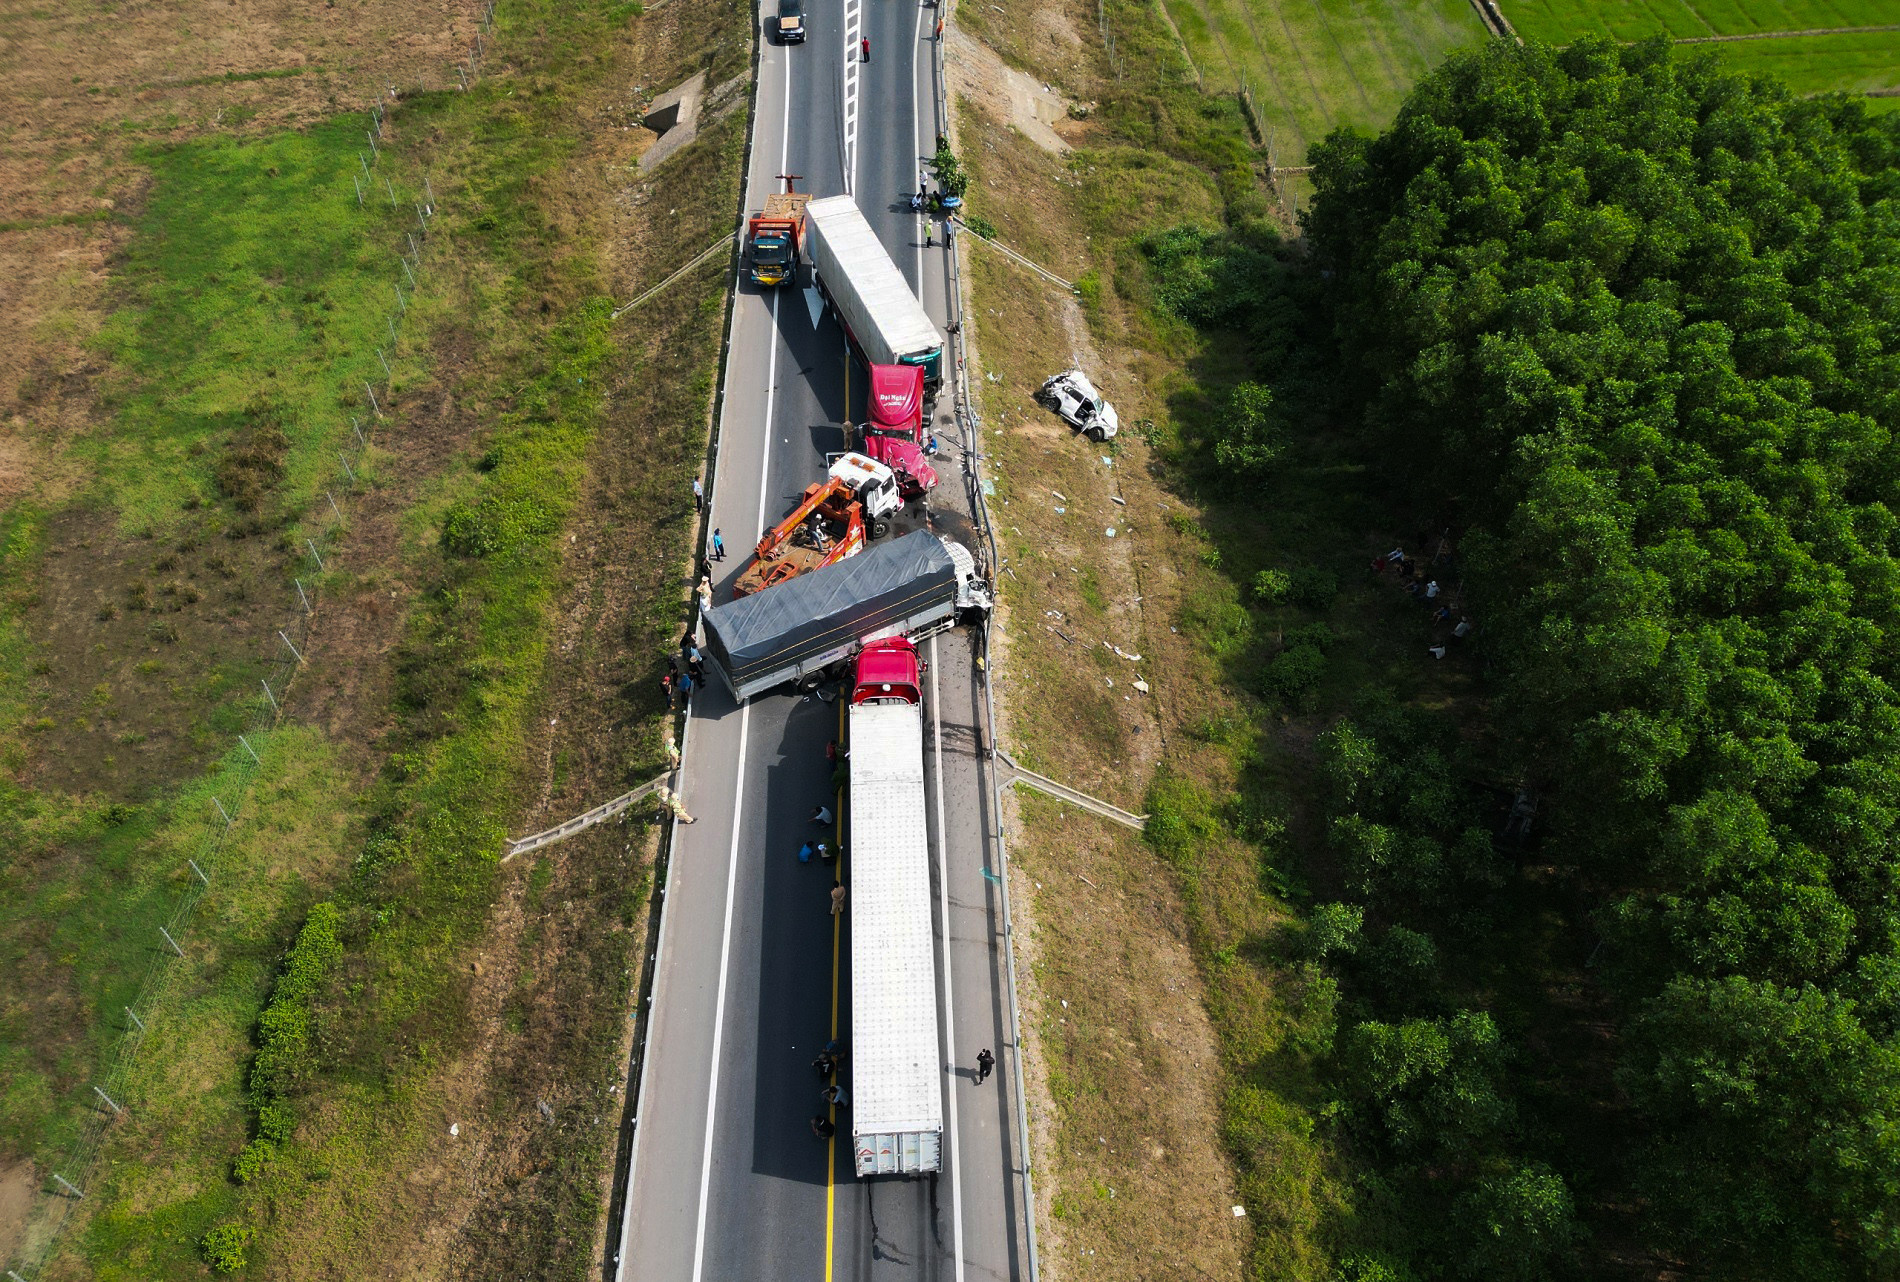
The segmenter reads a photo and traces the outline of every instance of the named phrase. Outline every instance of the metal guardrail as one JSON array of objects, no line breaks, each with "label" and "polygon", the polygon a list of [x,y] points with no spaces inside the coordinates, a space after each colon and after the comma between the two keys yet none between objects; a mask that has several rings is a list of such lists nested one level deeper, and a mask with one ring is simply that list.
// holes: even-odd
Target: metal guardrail
[{"label": "metal guardrail", "polygon": [[955,216],[954,220],[959,226],[971,231],[981,243],[1001,253],[1020,265],[1072,293],[1077,292],[1075,284],[1053,273],[994,237],[986,237],[970,228],[961,216]]},{"label": "metal guardrail", "polygon": [[561,841],[620,813],[645,798],[654,794],[673,777],[670,771],[613,799],[547,830],[518,839],[509,839],[503,861]]},{"label": "metal guardrail", "polygon": [[669,276],[628,303],[614,310],[610,315],[610,320],[616,320],[622,315],[638,307],[702,264],[732,241],[737,232],[729,232]]},{"label": "metal guardrail", "polygon": [[1094,814],[1139,831],[1144,829],[1148,815],[1130,812],[1020,766],[1008,754],[997,748],[994,755],[1008,767],[1011,773],[1005,783],[1020,783]]}]

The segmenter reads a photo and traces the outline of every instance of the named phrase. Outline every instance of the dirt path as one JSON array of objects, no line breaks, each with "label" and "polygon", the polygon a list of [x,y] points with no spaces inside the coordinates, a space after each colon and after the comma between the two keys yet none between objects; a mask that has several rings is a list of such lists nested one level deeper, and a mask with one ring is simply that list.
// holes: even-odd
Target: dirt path
[{"label": "dirt path", "polygon": [[1834,35],[1883,33],[1900,31],[1900,23],[1867,26],[1824,28],[1787,31],[1763,32],[1679,38],[1672,42],[1678,44],[1719,43]]}]

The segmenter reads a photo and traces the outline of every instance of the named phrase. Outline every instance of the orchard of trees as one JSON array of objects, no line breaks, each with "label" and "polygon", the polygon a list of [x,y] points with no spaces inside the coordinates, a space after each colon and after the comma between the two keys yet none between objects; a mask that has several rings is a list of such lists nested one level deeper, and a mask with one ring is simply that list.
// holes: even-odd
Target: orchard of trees
[{"label": "orchard of trees", "polygon": [[[1193,237],[1151,242],[1159,302],[1192,321],[1253,330],[1267,396],[1222,465],[1271,467],[1278,451],[1266,403],[1287,404],[1313,360],[1290,341],[1285,298],[1306,291],[1326,326],[1336,429],[1423,505],[1458,514],[1468,598],[1479,611],[1489,732],[1542,797],[1543,861],[1567,871],[1590,936],[1608,1061],[1593,1105],[1614,1160],[1578,1170],[1511,1082],[1517,1054],[1457,967],[1480,952],[1513,869],[1469,787],[1466,739],[1442,719],[1375,702],[1329,727],[1316,748],[1323,821],[1341,897],[1312,913],[1310,954],[1344,994],[1331,1058],[1342,1133],[1377,1165],[1398,1217],[1420,1224],[1417,1251],[1349,1265],[1351,1276],[1559,1277],[1611,1258],[1679,1261],[1699,1277],[1900,1278],[1900,114],[1877,116],[1846,97],[1804,99],[1653,42],[1626,48],[1587,40],[1561,50],[1500,44],[1452,59],[1419,87],[1383,136],[1337,134],[1315,149],[1307,260],[1275,293],[1258,250],[1219,250]],[[1586,1207],[1617,1208],[1614,1247]]]}]

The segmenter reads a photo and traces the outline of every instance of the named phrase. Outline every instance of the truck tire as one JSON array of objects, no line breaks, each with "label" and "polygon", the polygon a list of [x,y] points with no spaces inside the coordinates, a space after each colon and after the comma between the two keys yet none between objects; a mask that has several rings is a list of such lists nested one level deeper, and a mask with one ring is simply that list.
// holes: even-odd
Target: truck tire
[{"label": "truck tire", "polygon": [[890,527],[888,521],[881,519],[874,519],[867,524],[867,537],[872,540],[884,538],[889,532]]}]

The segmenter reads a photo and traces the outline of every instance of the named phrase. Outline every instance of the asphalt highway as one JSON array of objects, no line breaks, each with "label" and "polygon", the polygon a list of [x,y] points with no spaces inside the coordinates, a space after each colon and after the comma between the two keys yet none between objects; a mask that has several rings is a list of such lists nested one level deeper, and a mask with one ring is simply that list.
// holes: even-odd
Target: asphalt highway
[{"label": "asphalt highway", "polygon": [[[817,804],[833,804],[825,745],[839,735],[839,704],[814,696],[764,695],[739,708],[718,688],[696,693],[683,746],[682,794],[694,824],[675,826],[624,1202],[610,1272],[622,1279],[990,1279],[1028,1275],[999,894],[986,834],[993,832],[972,634],[963,628],[927,643],[926,770],[933,850],[946,1132],[942,1173],[916,1179],[859,1180],[851,1170],[848,1115],[823,1105],[812,1061],[827,1040],[850,1036],[849,920],[828,913],[834,868],[796,860]],[[907,203],[938,130],[930,64],[937,9],[903,1],[860,7],[860,0],[808,0],[806,44],[762,48],[747,206],[756,210],[784,172],[802,175],[798,188],[826,196],[849,190],[940,326],[946,321],[943,249],[923,249],[923,224]],[[715,596],[723,602],[752,542],[787,511],[845,442],[841,423],[863,417],[863,371],[849,365],[841,328],[824,312],[806,267],[795,285],[768,294],[741,283],[718,422],[710,521],[721,530],[730,558],[715,568]],[[968,528],[963,456],[944,395],[935,430],[945,445],[929,516],[951,530]],[[972,1064],[984,1046],[997,1056],[995,1075],[977,1085]],[[818,1140],[809,1121],[826,1112],[837,1118],[837,1138]],[[871,61],[846,64],[857,55],[859,38],[870,39]]]}]

